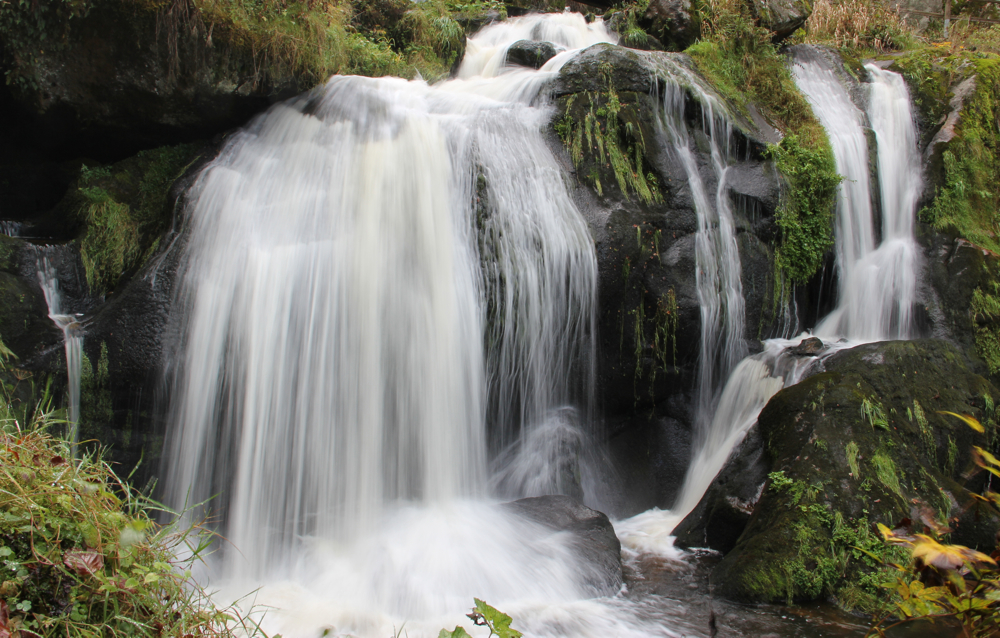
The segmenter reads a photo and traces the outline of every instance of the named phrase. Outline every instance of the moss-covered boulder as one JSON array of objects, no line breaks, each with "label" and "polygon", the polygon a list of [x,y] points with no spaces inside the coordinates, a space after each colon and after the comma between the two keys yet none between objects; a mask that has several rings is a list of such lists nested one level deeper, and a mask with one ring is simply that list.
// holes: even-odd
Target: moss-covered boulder
[{"label": "moss-covered boulder", "polygon": [[773,41],[778,42],[784,40],[805,24],[812,12],[812,2],[808,0],[752,0],[751,5],[754,14],[761,26],[769,30],[772,34]]},{"label": "moss-covered boulder", "polygon": [[[844,607],[870,608],[885,577],[879,562],[860,549],[883,555],[886,551],[873,526],[876,522],[892,526],[905,518],[934,521],[953,526],[952,542],[991,550],[1000,521],[985,508],[978,508],[971,493],[982,489],[985,478],[980,474],[966,481],[973,446],[996,449],[997,421],[994,405],[997,389],[980,373],[984,370],[953,345],[942,340],[872,343],[836,353],[823,361],[822,371],[776,394],[761,413],[759,423],[770,478],[737,545],[716,568],[713,579],[720,594],[751,602],[806,600],[833,597]],[[973,414],[986,426],[986,434],[980,434],[942,411]]]}]

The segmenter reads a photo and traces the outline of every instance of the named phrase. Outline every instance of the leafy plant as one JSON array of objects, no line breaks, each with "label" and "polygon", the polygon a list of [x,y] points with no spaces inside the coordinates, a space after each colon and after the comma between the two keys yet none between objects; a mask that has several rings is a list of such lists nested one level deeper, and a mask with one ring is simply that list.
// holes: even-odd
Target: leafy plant
[{"label": "leafy plant", "polygon": [[[501,612],[479,599],[475,598],[475,606],[472,612],[467,615],[476,626],[484,626],[489,629],[491,637],[496,636],[500,638],[521,638],[522,633],[510,627],[512,620],[510,616]],[[457,626],[451,631],[443,629],[439,632],[439,638],[472,638],[462,626]]]}]

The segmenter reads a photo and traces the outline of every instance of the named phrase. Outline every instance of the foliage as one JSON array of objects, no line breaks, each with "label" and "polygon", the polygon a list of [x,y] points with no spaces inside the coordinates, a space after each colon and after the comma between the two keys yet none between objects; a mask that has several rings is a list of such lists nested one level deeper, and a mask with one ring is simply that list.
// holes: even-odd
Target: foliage
[{"label": "foliage", "polygon": [[197,155],[197,147],[193,145],[179,145],[142,151],[133,157],[108,167],[81,167],[76,198],[79,214],[86,227],[80,240],[81,256],[91,291],[96,294],[115,289],[124,273],[140,266],[153,250],[160,235],[169,228],[172,216],[168,204],[170,187]]},{"label": "foliage", "polygon": [[790,184],[777,217],[782,236],[776,257],[780,269],[795,283],[803,283],[820,269],[823,255],[832,244],[832,214],[839,182],[832,151],[825,133],[805,99],[796,87],[784,60],[771,40],[770,31],[756,24],[747,5],[737,0],[710,0],[700,5],[703,40],[688,48],[700,72],[707,77],[715,88],[746,113],[752,102],[775,127],[786,134],[782,142],[769,148],[769,153]]},{"label": "foliage", "polygon": [[45,49],[64,48],[72,19],[84,18],[95,5],[95,0],[8,0],[0,4],[0,34],[4,42],[4,54],[6,58],[6,83],[28,88],[37,88],[37,80],[30,71],[39,56]]},{"label": "foliage", "polygon": [[[890,608],[879,615],[868,635],[884,636],[894,627],[918,620],[947,620],[960,622],[963,636],[980,637],[997,635],[1000,629],[1000,568],[994,560],[998,554],[991,556],[964,546],[941,543],[939,537],[952,531],[928,513],[920,517],[924,533],[915,532],[913,523],[907,519],[893,530],[879,523],[879,529],[887,545],[905,549],[910,562],[886,562],[895,571],[894,578],[881,586],[894,595]],[[977,466],[992,475],[1000,477],[1000,461],[988,451],[978,446],[973,447],[973,458]],[[1000,513],[1000,495],[987,490],[984,495],[973,494],[980,503]],[[956,417],[978,432],[985,433],[985,428],[971,415],[941,412]]]},{"label": "foliage", "polygon": [[790,187],[775,218],[782,231],[782,240],[776,255],[777,266],[794,282],[803,283],[821,268],[824,253],[833,243],[832,226],[833,212],[836,201],[836,189],[842,178],[837,173],[832,150],[828,145],[811,147],[804,144],[797,134],[789,134],[777,145],[768,146],[768,151],[782,175],[788,180]]},{"label": "foliage", "polygon": [[970,307],[975,327],[975,337],[977,350],[986,363],[991,374],[997,374],[1000,370],[1000,332],[997,328],[997,320],[1000,320],[1000,282],[990,282],[993,289],[993,294],[985,293],[980,286],[974,291]]},{"label": "foliage", "polygon": [[880,53],[907,48],[915,43],[915,37],[896,8],[870,0],[817,0],[813,5],[813,10],[805,25],[806,35],[805,41],[811,43],[826,44],[860,53]]},{"label": "foliage", "polygon": [[202,593],[191,581],[187,568],[207,546],[198,528],[182,530],[172,526],[160,527],[153,523],[146,512],[159,507],[133,490],[97,457],[71,459],[68,444],[45,433],[45,429],[54,423],[50,414],[38,413],[28,429],[6,419],[0,431],[0,591],[0,633],[7,635],[60,635],[91,636],[230,635],[228,615],[211,607]]},{"label": "foliage", "polygon": [[[472,612],[467,615],[476,626],[486,626],[490,632],[489,637],[496,636],[500,638],[521,638],[522,633],[510,627],[512,620],[510,616],[501,612],[479,599],[475,598],[475,606]],[[464,628],[457,625],[451,632],[444,629],[439,633],[439,638],[471,638]]]},{"label": "foliage", "polygon": [[[941,155],[943,181],[937,188],[933,203],[921,211],[920,218],[940,229],[951,228],[977,245],[996,252],[1000,250],[1000,218],[995,214],[1000,207],[1000,191],[996,187],[1000,174],[1000,133],[995,125],[1000,115],[1000,59],[993,55],[981,59],[968,55],[956,55],[938,62],[948,73],[976,74],[976,89],[965,99],[961,118],[955,130],[956,134]],[[921,60],[907,65],[911,75],[919,75],[918,82],[932,84],[940,75],[925,68],[931,64],[924,56]],[[939,89],[931,95],[941,96]]]}]

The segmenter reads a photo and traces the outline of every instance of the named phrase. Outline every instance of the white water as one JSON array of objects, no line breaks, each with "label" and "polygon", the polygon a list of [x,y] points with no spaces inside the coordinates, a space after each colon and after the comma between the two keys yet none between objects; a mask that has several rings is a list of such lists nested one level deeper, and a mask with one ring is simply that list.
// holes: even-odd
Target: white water
[{"label": "white water", "polygon": [[82,372],[82,350],[83,338],[79,331],[80,325],[76,316],[65,312],[56,271],[44,251],[46,247],[38,247],[42,253],[37,262],[37,276],[47,304],[50,318],[63,332],[67,374],[67,438],[70,442],[72,455],[76,457],[80,412],[80,387]]},{"label": "white water", "polygon": [[[876,249],[874,219],[870,202],[868,151],[863,127],[864,115],[856,108],[831,70],[819,61],[797,59],[792,73],[830,137],[839,170],[846,178],[839,189],[836,222],[836,250],[841,281],[840,304],[815,330],[827,346],[822,356],[868,341],[913,338],[914,330],[911,314],[919,269],[919,249],[914,238],[915,210],[921,187],[915,128],[906,87],[900,75],[869,65],[871,74],[869,115],[878,143],[878,169],[883,216],[882,241]],[[678,498],[671,510],[650,510],[615,526],[624,545],[631,551],[654,553],[673,558],[680,555],[673,547],[672,531],[696,506],[771,397],[782,388],[797,383],[817,358],[792,356],[784,351],[810,334],[793,340],[775,339],[765,341],[765,352],[745,358],[729,376],[704,439],[696,440],[694,455]]]},{"label": "white water", "polygon": [[[665,86],[663,120],[665,130],[673,151],[684,168],[693,197],[698,224],[696,236],[696,284],[701,315],[701,337],[697,387],[696,420],[700,435],[706,436],[722,386],[736,365],[747,354],[743,339],[744,319],[744,301],[742,289],[740,260],[731,205],[726,180],[729,164],[729,151],[732,141],[732,124],[720,102],[700,86],[687,70],[675,65],[672,75],[684,83],[670,83]],[[695,95],[701,107],[701,124],[711,146],[712,169],[716,182],[714,193],[710,192],[701,176],[685,120],[685,101],[688,90]]]},{"label": "white water", "polygon": [[866,119],[853,103],[831,69],[817,60],[797,60],[792,70],[797,84],[806,96],[827,132],[833,146],[838,170],[844,177],[838,199],[836,242],[840,288],[839,306],[814,330],[817,336],[830,339],[844,337],[860,343],[883,340],[912,338],[914,329],[911,315],[919,270],[919,252],[914,235],[915,210],[921,187],[920,166],[908,92],[901,77],[897,74],[868,65],[871,76],[868,116],[877,139],[878,174],[881,193],[882,241],[876,248],[876,229],[869,191],[869,152],[863,128]]},{"label": "white water", "polygon": [[[588,227],[569,197],[558,165],[539,134],[552,112],[530,103],[579,46],[611,39],[600,22],[588,26],[579,14],[521,18],[486,29],[472,41],[458,78],[432,87],[420,81],[335,77],[314,93],[275,107],[231,140],[191,190],[190,226],[176,309],[184,338],[171,407],[169,500],[178,507],[221,495],[208,506],[224,516],[227,544],[205,573],[221,602],[257,592],[239,605],[261,621],[268,634],[387,636],[404,627],[409,636],[433,635],[462,622],[475,596],[514,614],[532,635],[671,635],[665,628],[646,627],[620,600],[591,609],[593,567],[576,559],[573,538],[506,513],[488,500],[490,487],[508,498],[572,489],[587,425],[593,379],[596,261]],[[507,44],[540,33],[567,50],[538,71],[502,68]],[[490,449],[509,462],[502,474],[486,467]],[[486,441],[487,423],[497,439]]]},{"label": "white water", "polygon": [[16,237],[20,236],[22,226],[21,222],[2,220],[4,221],[0,221],[0,234],[12,237]]}]

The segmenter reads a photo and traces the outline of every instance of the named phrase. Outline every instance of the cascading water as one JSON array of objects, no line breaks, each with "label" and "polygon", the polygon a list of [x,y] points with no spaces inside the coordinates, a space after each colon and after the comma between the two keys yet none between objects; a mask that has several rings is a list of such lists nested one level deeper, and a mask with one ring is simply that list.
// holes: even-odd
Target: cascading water
[{"label": "cascading water", "polygon": [[80,413],[80,388],[82,372],[83,342],[78,319],[75,315],[66,313],[64,307],[56,270],[44,252],[47,247],[37,247],[41,254],[37,261],[37,276],[47,304],[50,318],[63,332],[67,374],[67,414],[68,430],[67,437],[71,445],[71,452],[75,457],[79,436],[78,432]]},{"label": "cascading water", "polygon": [[[827,343],[829,353],[867,341],[913,338],[912,312],[919,269],[919,250],[914,237],[915,209],[920,190],[920,168],[915,131],[908,93],[900,75],[868,65],[872,78],[868,114],[878,142],[878,170],[883,218],[882,241],[876,249],[874,219],[871,203],[867,142],[863,127],[864,114],[856,108],[832,70],[816,57],[797,58],[792,73],[830,137],[839,170],[846,178],[840,187],[837,204],[836,249],[842,289],[839,306],[816,328],[816,334],[831,341],[846,338],[842,343]],[[696,449],[678,499],[670,511],[649,510],[616,526],[624,543],[635,551],[675,555],[671,531],[693,510],[770,398],[783,387],[793,385],[801,379],[815,359],[794,357],[785,350],[799,340],[772,339],[765,342],[765,350],[742,361],[728,378],[705,437]]]},{"label": "cascading water", "polygon": [[[458,78],[431,87],[420,81],[335,76],[323,88],[273,108],[232,139],[191,189],[187,246],[175,308],[183,336],[171,408],[169,499],[178,506],[201,502],[216,493],[228,543],[209,576],[234,599],[260,585],[256,601],[270,607],[264,625],[285,635],[389,635],[405,620],[408,635],[434,634],[461,619],[475,595],[514,613],[544,636],[549,621],[574,635],[665,635],[666,630],[622,629],[606,607],[601,619],[543,619],[548,610],[592,595],[593,567],[579,562],[572,539],[483,501],[491,484],[509,496],[550,493],[573,472],[565,467],[587,418],[593,374],[596,260],[588,227],[569,197],[558,165],[539,134],[552,113],[532,103],[538,91],[581,46],[611,39],[600,22],[588,26],[581,15],[565,14],[514,19],[473,37]],[[566,49],[538,71],[502,68],[508,45],[538,34]],[[486,462],[491,448],[518,470],[491,475]],[[487,441],[487,423],[497,439]]]},{"label": "cascading water", "polygon": [[838,307],[816,327],[815,334],[825,338],[845,338],[857,342],[912,338],[914,330],[911,312],[915,300],[916,278],[919,271],[919,252],[914,235],[915,209],[921,186],[915,127],[905,84],[899,75],[868,64],[871,77],[868,116],[877,141],[878,175],[881,194],[882,242],[876,247],[876,229],[869,186],[869,154],[864,128],[865,116],[853,103],[832,69],[819,58],[805,56],[796,60],[792,70],[797,84],[809,101],[831,140],[839,171],[844,177],[838,199],[836,241],[840,287]]}]

